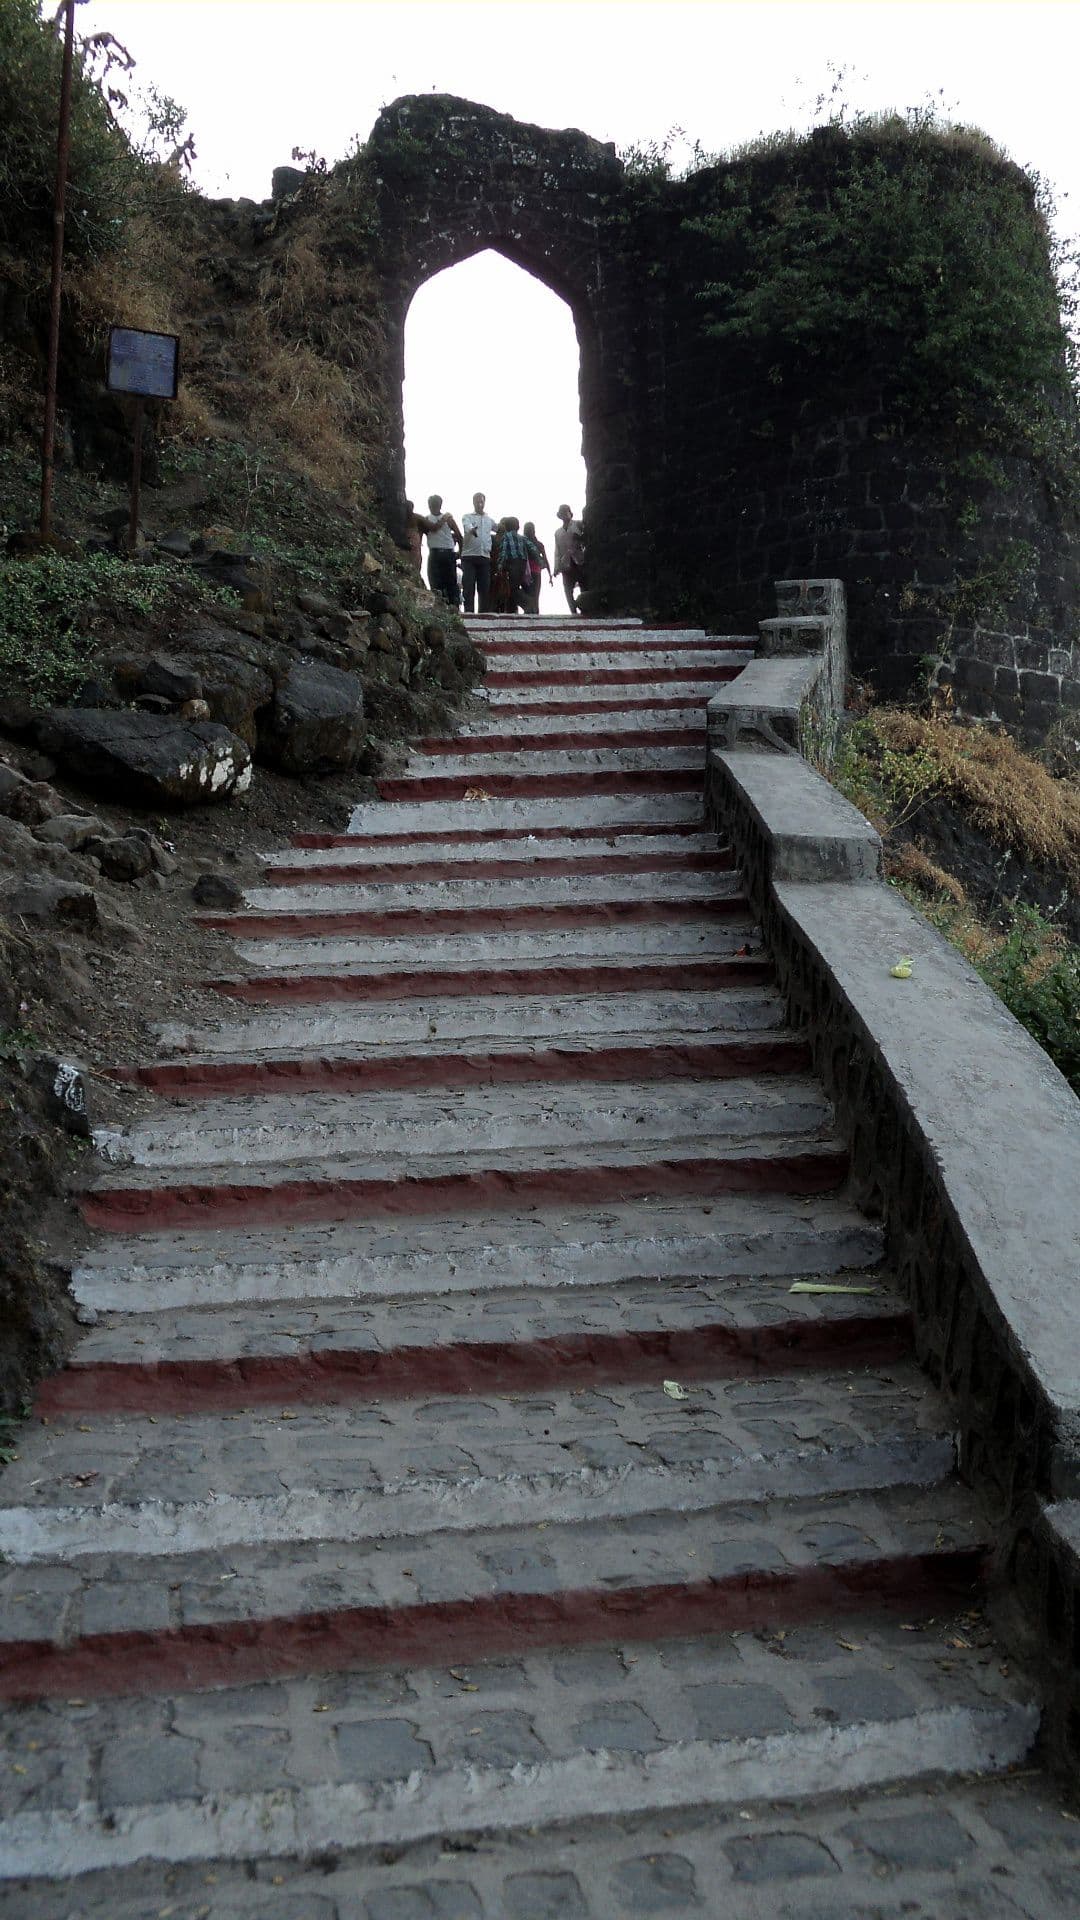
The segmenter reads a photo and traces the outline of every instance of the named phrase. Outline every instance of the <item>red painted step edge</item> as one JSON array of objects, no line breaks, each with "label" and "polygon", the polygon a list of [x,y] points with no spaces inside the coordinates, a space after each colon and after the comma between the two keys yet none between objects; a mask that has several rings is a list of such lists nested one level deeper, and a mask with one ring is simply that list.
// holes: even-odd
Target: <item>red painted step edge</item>
[{"label": "red painted step edge", "polygon": [[569,640],[549,637],[542,632],[522,630],[521,634],[484,638],[482,634],[475,635],[475,642],[484,654],[568,654],[579,656],[595,651],[623,654],[632,652],[649,653],[754,651],[752,646],[745,638],[711,637],[672,640],[666,647],[654,639],[619,639],[617,646],[600,632]]},{"label": "red painted step edge", "polygon": [[705,1325],[683,1330],[573,1335],[526,1341],[462,1342],[441,1347],[400,1348],[389,1351],[332,1348],[227,1359],[81,1364],[77,1359],[38,1386],[35,1414],[146,1412],[156,1414],[206,1413],[259,1404],[327,1404],[363,1399],[525,1392],[594,1384],[657,1382],[675,1369],[682,1379],[751,1377],[757,1373],[834,1366],[877,1366],[895,1363],[911,1350],[911,1315],[904,1310],[878,1315],[867,1314],[833,1322],[797,1320],[756,1328]]},{"label": "red painted step edge", "polygon": [[774,965],[767,957],[733,957],[723,960],[662,962],[630,966],[570,965],[514,969],[473,968],[466,970],[393,970],[364,974],[274,974],[208,981],[207,987],[250,1004],[313,1003],[357,999],[446,998],[536,994],[553,996],[600,992],[607,994],[663,990],[719,990],[772,984]]},{"label": "red painted step edge", "polygon": [[382,778],[375,783],[381,800],[456,800],[471,795],[482,798],[556,798],[634,794],[656,791],[684,791],[698,793],[702,784],[704,760],[701,769],[670,767],[621,771],[615,770],[525,774],[511,773],[481,775],[481,770],[459,775],[421,774]]},{"label": "red painted step edge", "polygon": [[431,845],[526,839],[610,839],[614,837],[692,835],[707,831],[704,820],[676,822],[645,821],[576,826],[522,824],[511,826],[430,831],[422,829],[385,834],[319,833],[302,833],[291,836],[289,844],[297,848],[370,847],[423,844]]},{"label": "red painted step edge", "polygon": [[271,884],[408,884],[465,879],[577,877],[591,875],[618,878],[625,874],[734,870],[734,855],[717,850],[647,854],[622,854],[614,852],[577,858],[569,856],[452,861],[431,860],[388,865],[327,863],[298,866],[275,864],[264,867],[262,877]]},{"label": "red painted step edge", "polygon": [[424,736],[416,742],[416,749],[433,756],[446,755],[479,756],[498,753],[626,749],[690,746],[704,744],[707,729],[703,726],[576,731],[571,728],[527,735],[490,733],[458,736]]},{"label": "red painted step edge", "polygon": [[620,699],[580,700],[566,699],[541,702],[501,702],[489,704],[488,711],[493,720],[507,717],[528,718],[535,716],[577,716],[598,714],[689,710],[706,711],[709,694],[704,690],[695,694],[666,694],[662,699],[625,697]]},{"label": "red painted step edge", "polygon": [[541,1647],[585,1644],[608,1639],[647,1640],[759,1629],[764,1625],[834,1618],[867,1608],[899,1608],[908,1614],[933,1613],[970,1596],[985,1574],[990,1549],[977,1546],[783,1571],[763,1570],[718,1578],[618,1590],[583,1588],[551,1593],[514,1592],[398,1607],[360,1607],[149,1631],[91,1635],[64,1649],[42,1640],[14,1641],[0,1648],[0,1697],[12,1700],[65,1696],[139,1695],[246,1684],[290,1674],[328,1672],[364,1665],[443,1666]]},{"label": "red painted step edge", "polygon": [[143,1085],[174,1098],[284,1091],[402,1091],[438,1087],[450,1089],[499,1084],[610,1083],[725,1078],[807,1072],[812,1064],[809,1046],[799,1039],[766,1037],[761,1041],[697,1042],[659,1047],[620,1046],[586,1049],[569,1046],[538,1051],[400,1055],[359,1060],[345,1056],[286,1056],[255,1060],[210,1059],[193,1065],[183,1060],[106,1070],[113,1081]]},{"label": "red painted step edge", "polygon": [[707,680],[711,687],[733,681],[743,670],[741,665],[728,667],[687,665],[678,667],[646,667],[624,668],[579,666],[571,669],[505,669],[501,667],[489,671],[485,677],[487,686],[541,685],[545,686],[607,684],[615,685],[632,684],[666,685],[689,681],[700,683]]},{"label": "red painted step edge", "polygon": [[461,1209],[500,1211],[542,1204],[597,1203],[680,1196],[775,1192],[812,1194],[835,1191],[847,1176],[848,1156],[842,1147],[820,1146],[797,1153],[669,1157],[624,1165],[598,1164],[506,1169],[482,1168],[442,1174],[408,1173],[398,1177],[346,1177],[279,1180],[266,1185],[238,1182],[212,1184],[193,1181],[150,1188],[111,1186],[83,1194],[80,1208],[88,1225],[100,1231],[156,1231],[168,1227],[215,1229],[229,1227],[414,1217]]},{"label": "red painted step edge", "polygon": [[456,908],[320,911],[195,916],[196,924],[240,938],[330,937],[351,932],[383,937],[491,930],[502,931],[535,927],[558,930],[583,926],[693,919],[745,917],[749,911],[747,899],[737,892],[708,898],[667,896],[655,900],[595,902],[535,903],[526,905]]}]

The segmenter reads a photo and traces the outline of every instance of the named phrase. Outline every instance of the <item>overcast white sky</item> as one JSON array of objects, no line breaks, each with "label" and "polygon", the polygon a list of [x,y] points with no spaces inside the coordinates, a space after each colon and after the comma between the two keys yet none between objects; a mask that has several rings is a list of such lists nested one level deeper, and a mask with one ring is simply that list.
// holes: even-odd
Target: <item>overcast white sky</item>
[{"label": "overcast white sky", "polygon": [[[140,82],[153,83],[186,106],[199,151],[195,182],[210,194],[266,198],[272,170],[300,146],[334,160],[367,134],[381,106],[405,92],[451,91],[552,127],[575,126],[620,146],[661,139],[676,125],[709,150],[724,149],[781,126],[813,124],[813,102],[831,86],[830,66],[845,69],[844,97],[861,108],[909,107],[940,93],[950,117],[983,126],[1018,161],[1045,174],[1063,197],[1064,225],[1080,228],[1080,145],[1077,134],[1080,75],[1080,4],[1072,0],[465,0],[90,0],[78,10],[80,31],[111,30],[136,56]],[[406,418],[409,487],[418,501],[437,488],[460,517],[475,486],[485,486],[492,511],[535,518],[548,544],[558,501],[584,504],[576,394],[576,346],[568,311],[545,287],[487,253],[426,284],[415,299],[407,335]]]}]

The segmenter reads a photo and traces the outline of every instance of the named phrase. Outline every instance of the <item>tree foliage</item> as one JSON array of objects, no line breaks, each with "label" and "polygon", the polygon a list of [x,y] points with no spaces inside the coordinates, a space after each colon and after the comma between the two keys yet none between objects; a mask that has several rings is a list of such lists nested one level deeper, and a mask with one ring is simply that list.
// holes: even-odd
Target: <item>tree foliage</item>
[{"label": "tree foliage", "polygon": [[[36,0],[0,0],[0,242],[30,262],[47,254],[51,232],[62,55],[62,44],[52,25],[42,19]],[[79,50],[73,77],[70,156],[65,229],[66,250],[73,259],[93,259],[117,245],[140,161],[117,124],[109,102]]]},{"label": "tree foliage", "polygon": [[1068,351],[1061,306],[1073,298],[1067,273],[1056,283],[1043,188],[968,129],[942,129],[928,113],[831,124],[764,146],[760,152],[714,170],[684,226],[705,241],[712,274],[699,287],[710,335],[767,368],[775,384],[827,367],[832,378],[873,366],[899,419],[942,426],[1021,450],[1033,444],[1064,400]]}]

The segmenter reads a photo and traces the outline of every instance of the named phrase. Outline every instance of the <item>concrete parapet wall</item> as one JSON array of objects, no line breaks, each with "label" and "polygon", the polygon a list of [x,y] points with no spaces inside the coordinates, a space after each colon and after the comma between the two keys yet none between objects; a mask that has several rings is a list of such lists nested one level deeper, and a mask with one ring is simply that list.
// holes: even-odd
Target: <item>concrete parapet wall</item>
[{"label": "concrete parapet wall", "polygon": [[[855,1196],[867,1210],[884,1218],[891,1262],[913,1309],[918,1355],[956,1407],[961,1468],[986,1505],[998,1529],[1000,1567],[1041,1620],[1041,1648],[1057,1662],[1051,1697],[1059,1739],[1077,1749],[1080,1703],[1080,1104],[1055,1066],[956,950],[881,879],[880,844],[872,828],[786,741],[779,752],[762,725],[739,727],[734,717],[761,709],[771,675],[778,708],[765,708],[770,730],[789,719],[801,663],[789,656],[749,668],[741,677],[757,705],[740,705],[740,680],[711,703],[706,792],[709,818],[730,836],[777,969],[792,1023],[807,1035],[851,1146]],[[913,962],[910,978],[893,978],[891,970],[904,955]]]},{"label": "concrete parapet wall", "polygon": [[797,754],[812,752],[828,761],[832,756],[845,697],[848,669],[845,593],[842,581],[831,579],[775,582],[779,616],[759,622],[758,658],[708,703],[708,742],[719,749],[759,746]]}]

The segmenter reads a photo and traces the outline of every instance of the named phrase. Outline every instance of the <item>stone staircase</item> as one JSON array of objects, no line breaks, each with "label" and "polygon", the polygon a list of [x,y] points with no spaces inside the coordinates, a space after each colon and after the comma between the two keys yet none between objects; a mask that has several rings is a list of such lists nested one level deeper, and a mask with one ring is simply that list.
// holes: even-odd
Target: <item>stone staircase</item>
[{"label": "stone staircase", "polygon": [[701,826],[704,701],[746,661],[751,643],[601,621],[476,621],[489,661],[485,708],[453,739],[429,739],[342,835],[308,836],[271,860],[241,914],[210,918],[231,939],[230,1014],[209,1032],[169,1025],[137,1079],[161,1097],[150,1117],[99,1143],[114,1164],[84,1198],[94,1240],[73,1282],[89,1330],[0,1482],[1,1915],[36,1920],[460,1920],[656,1914],[1053,1920],[1078,1911],[1080,1833],[1033,1762],[1039,1705],[986,1626],[979,1599],[992,1542],[956,1472],[949,1412],[913,1362],[909,1318],[883,1263],[881,1232],[846,1197],[846,1154],[801,1038],[789,1029],[730,857]]}]

